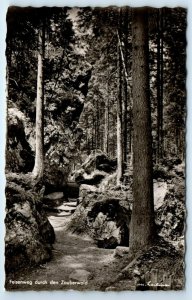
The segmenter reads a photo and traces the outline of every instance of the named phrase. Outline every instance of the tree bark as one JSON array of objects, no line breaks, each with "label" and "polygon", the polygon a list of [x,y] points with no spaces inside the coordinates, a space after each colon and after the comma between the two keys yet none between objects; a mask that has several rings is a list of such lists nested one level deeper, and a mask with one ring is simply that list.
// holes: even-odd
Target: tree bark
[{"label": "tree bark", "polygon": [[123,149],[122,145],[123,141],[122,136],[122,63],[120,46],[121,36],[121,10],[120,8],[119,19],[120,28],[119,30],[120,34],[119,37],[120,37],[118,42],[117,45],[117,50],[118,58],[117,56],[118,64],[118,68],[117,66],[118,74],[118,86],[117,105],[117,185],[121,185],[120,184],[122,180],[123,172]]},{"label": "tree bark", "polygon": [[[129,130],[128,125],[128,91],[129,83],[127,78],[127,83],[124,79],[124,114],[123,118],[124,128],[124,147],[124,161],[126,164],[127,167],[128,159],[128,134]],[[124,26],[125,30],[124,35],[124,50],[125,64],[125,68],[128,75],[128,21],[129,13],[127,7],[124,14]]]},{"label": "tree bark", "polygon": [[157,45],[157,136],[156,141],[157,139],[157,144],[156,159],[158,163],[161,158],[162,158],[163,154],[163,46],[162,25],[162,13],[160,8],[158,11],[158,22]]},{"label": "tree bark", "polygon": [[164,48],[163,31],[163,18],[164,10],[162,7],[160,14],[160,26],[161,32],[160,30],[161,35],[160,44],[160,67],[161,65],[160,72],[160,79],[161,77],[160,86],[161,84],[160,93],[160,116],[161,120],[160,127],[160,158],[163,158],[164,154],[164,140],[163,123],[163,113],[164,115],[163,108],[163,100],[164,92],[163,87],[164,83],[163,76],[164,78],[163,60]]},{"label": "tree bark", "polygon": [[36,144],[35,159],[35,163],[34,168],[32,174],[33,172],[34,177],[41,179],[43,175],[44,167],[44,126],[43,122],[44,116],[44,76],[43,67],[44,63],[45,43],[45,25],[43,20],[41,26],[40,24],[39,33],[39,41],[38,60],[37,81],[37,89],[36,110]]},{"label": "tree bark", "polygon": [[161,93],[160,88],[161,90],[160,79],[161,74],[160,69],[160,50],[161,52],[160,43],[160,25],[159,23],[160,13],[158,9],[157,16],[157,24],[158,28],[157,37],[157,79],[156,77],[157,84],[156,82],[157,88],[157,122],[156,137],[156,141],[157,145],[156,150],[156,162],[159,163],[160,155],[160,101]]},{"label": "tree bark", "polygon": [[152,174],[153,170],[152,161],[152,146],[151,123],[149,89],[149,75],[148,52],[148,31],[147,8],[137,8],[133,10],[132,30],[133,52],[133,67],[132,65],[133,86],[132,90],[133,96],[133,206],[130,230],[130,251],[134,253],[146,246],[152,244],[154,236],[154,215],[153,192],[153,179]]},{"label": "tree bark", "polygon": [[104,120],[105,124],[104,133],[104,151],[107,155],[109,151],[109,79],[107,82],[107,99],[105,103],[105,109]]}]

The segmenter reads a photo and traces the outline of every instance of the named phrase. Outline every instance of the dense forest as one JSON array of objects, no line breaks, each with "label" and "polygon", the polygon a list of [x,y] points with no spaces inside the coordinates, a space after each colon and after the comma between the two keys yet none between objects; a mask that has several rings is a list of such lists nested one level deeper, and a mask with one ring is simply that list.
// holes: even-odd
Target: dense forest
[{"label": "dense forest", "polygon": [[7,75],[6,79],[7,87],[6,189],[5,286],[7,290],[31,290],[65,289],[116,291],[127,290],[179,290],[184,288],[185,182],[186,37],[186,8],[149,8],[112,7],[100,8],[17,7],[13,6],[7,11]]}]

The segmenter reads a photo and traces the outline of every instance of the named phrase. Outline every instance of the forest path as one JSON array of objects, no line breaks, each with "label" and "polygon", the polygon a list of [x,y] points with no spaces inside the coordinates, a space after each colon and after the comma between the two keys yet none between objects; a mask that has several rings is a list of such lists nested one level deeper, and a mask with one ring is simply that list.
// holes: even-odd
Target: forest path
[{"label": "forest path", "polygon": [[[58,211],[59,212],[49,213],[48,218],[54,229],[56,238],[55,242],[53,245],[53,256],[51,260],[45,264],[33,268],[20,271],[9,279],[17,281],[31,281],[33,284],[11,284],[6,286],[12,290],[67,290],[71,289],[76,290],[102,290],[104,285],[106,287],[111,285],[111,281],[118,275],[128,262],[126,257],[120,259],[114,257],[114,249],[108,249],[98,248],[94,241],[90,237],[72,234],[67,229],[67,225],[71,218],[71,212],[74,211],[76,205],[74,199],[69,199],[69,203],[68,201],[57,207]],[[157,206],[161,206],[167,187],[164,183],[156,183],[155,187],[156,193],[156,197],[155,202]]]},{"label": "forest path", "polygon": [[88,237],[72,234],[68,232],[66,228],[71,216],[56,216],[50,214],[49,218],[50,222],[54,228],[56,237],[56,240],[53,246],[53,258],[45,264],[32,269],[33,270],[24,270],[22,274],[18,274],[11,280],[24,281],[32,281],[32,285],[27,284],[11,285],[11,289],[30,290],[67,290],[71,289],[78,290],[101,290],[101,285],[106,283],[106,279],[109,283],[112,278],[116,277],[118,264],[113,254],[115,250],[98,248],[94,241]]}]

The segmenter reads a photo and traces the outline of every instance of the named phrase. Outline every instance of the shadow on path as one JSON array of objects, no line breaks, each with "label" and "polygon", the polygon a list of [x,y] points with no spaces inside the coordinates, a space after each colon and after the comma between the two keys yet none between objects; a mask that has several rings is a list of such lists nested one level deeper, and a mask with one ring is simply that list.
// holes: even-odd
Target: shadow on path
[{"label": "shadow on path", "polygon": [[[116,270],[113,270],[114,274],[108,274],[108,266],[112,264],[115,260],[113,256],[114,250],[97,248],[97,247],[93,240],[87,237],[79,236],[67,232],[66,226],[70,219],[70,216],[59,217],[51,215],[50,214],[49,219],[55,230],[56,238],[53,251],[53,259],[45,264],[30,270],[26,270],[17,274],[12,277],[7,278],[7,283],[6,288],[9,290],[65,290],[69,289],[80,290],[100,290],[101,285],[107,280],[116,275]],[[20,283],[12,283],[16,281]]]}]

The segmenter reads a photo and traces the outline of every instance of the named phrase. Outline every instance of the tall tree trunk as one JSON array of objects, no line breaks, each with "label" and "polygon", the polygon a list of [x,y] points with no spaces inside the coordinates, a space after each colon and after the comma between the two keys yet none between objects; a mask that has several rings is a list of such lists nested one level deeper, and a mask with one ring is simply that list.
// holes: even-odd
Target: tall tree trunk
[{"label": "tall tree trunk", "polygon": [[[6,156],[8,153],[8,109],[9,93],[9,72],[8,57],[7,59],[6,74],[6,149],[5,147],[6,151]],[[7,157],[6,160],[7,162]]]},{"label": "tall tree trunk", "polygon": [[33,171],[33,175],[39,179],[43,176],[44,166],[44,127],[43,123],[44,113],[44,77],[43,66],[44,62],[45,42],[45,24],[43,20],[41,26],[40,24],[39,33],[39,41],[38,60],[37,81],[37,89],[36,110],[36,146],[35,159],[35,163]]},{"label": "tall tree trunk", "polygon": [[[124,129],[123,135],[124,139],[123,148],[124,146],[124,161],[127,165],[128,159],[128,77],[127,79],[127,83],[124,77],[124,113],[123,117]],[[129,12],[127,8],[126,9],[124,15],[124,26],[125,30],[124,35],[124,49],[125,65],[126,71],[128,75],[128,20]]]},{"label": "tall tree trunk", "polygon": [[104,131],[104,151],[107,155],[109,151],[109,81],[107,81],[107,101],[105,103],[105,111],[104,120],[105,124]]},{"label": "tall tree trunk", "polygon": [[162,24],[162,18],[163,18],[161,9],[159,9],[158,12],[158,22],[157,45],[157,140],[157,144],[156,159],[158,163],[161,158],[162,158],[163,154],[163,40],[162,29],[163,31]]},{"label": "tall tree trunk", "polygon": [[160,41],[160,78],[161,78],[160,85],[161,85],[160,92],[160,120],[161,118],[160,125],[160,158],[163,158],[164,152],[164,140],[163,123],[163,99],[164,93],[163,89],[164,83],[163,76],[164,78],[163,60],[164,47],[163,32],[163,21],[164,9],[162,8],[160,12],[160,34],[161,32]]},{"label": "tall tree trunk", "polygon": [[[118,154],[116,153],[117,147],[117,139],[116,134],[117,132],[116,127],[117,123],[116,125],[116,119],[114,115],[112,118],[112,131],[113,135],[112,142],[112,153],[111,151],[112,157],[114,157]],[[113,100],[113,105],[115,105],[114,101]]]},{"label": "tall tree trunk", "polygon": [[121,21],[122,13],[120,8],[119,19],[120,28],[119,31],[120,32],[119,37],[120,37],[117,45],[118,49],[117,47],[118,59],[117,57],[118,63],[118,68],[117,66],[118,74],[118,86],[117,105],[117,185],[119,185],[121,183],[123,175],[123,150],[122,143],[123,145],[122,132],[122,63],[120,46],[121,38],[121,25],[122,27]]},{"label": "tall tree trunk", "polygon": [[96,102],[96,146],[97,144],[96,149],[97,151],[99,148],[99,141],[100,137],[99,126],[99,107],[97,99]]},{"label": "tall tree trunk", "polygon": [[103,110],[101,106],[102,105],[98,105],[98,146],[99,150],[103,151],[103,137],[101,125],[101,120],[103,120],[102,118]]},{"label": "tall tree trunk", "polygon": [[153,179],[152,174],[153,170],[152,161],[152,146],[151,123],[150,109],[149,82],[148,48],[148,29],[147,8],[137,8],[133,10],[132,30],[133,54],[133,67],[132,65],[133,86],[132,90],[133,94],[133,206],[130,230],[130,251],[133,253],[145,246],[152,244],[154,236],[154,215],[153,192]]},{"label": "tall tree trunk", "polygon": [[157,145],[156,150],[156,162],[159,163],[160,155],[160,114],[161,108],[160,110],[161,96],[161,83],[160,85],[161,79],[161,71],[160,73],[161,67],[161,63],[160,61],[161,57],[160,53],[161,49],[160,44],[161,46],[160,39],[160,17],[160,9],[158,9],[157,16],[157,24],[158,28],[157,37],[157,76],[156,80],[157,88],[157,122],[156,137],[156,141]]},{"label": "tall tree trunk", "polygon": [[92,147],[91,145],[91,150],[95,149],[94,148],[95,135],[94,137],[95,129],[95,123],[94,116],[94,112],[92,112],[92,128],[91,135],[91,139],[92,145],[91,143]]}]

